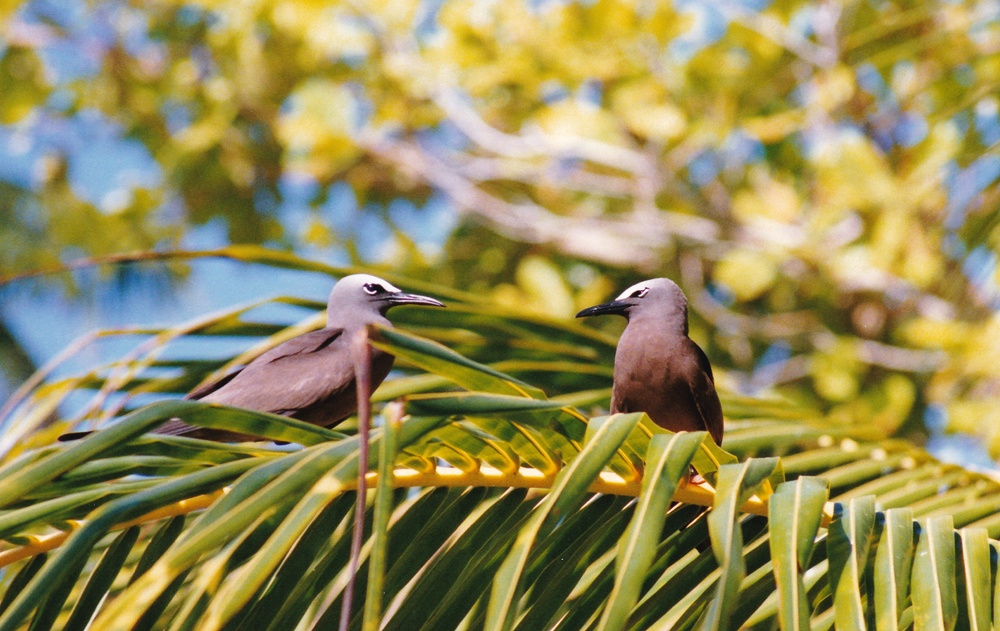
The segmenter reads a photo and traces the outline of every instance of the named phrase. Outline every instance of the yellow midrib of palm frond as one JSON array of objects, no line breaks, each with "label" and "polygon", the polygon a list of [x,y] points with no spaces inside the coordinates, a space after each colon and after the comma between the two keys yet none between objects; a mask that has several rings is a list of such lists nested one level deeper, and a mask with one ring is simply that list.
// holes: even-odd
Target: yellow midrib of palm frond
[{"label": "yellow midrib of palm frond", "polygon": [[[429,487],[475,487],[548,489],[552,487],[556,477],[528,467],[522,467],[514,472],[506,472],[484,465],[476,471],[465,471],[452,467],[440,466],[428,471],[419,471],[408,468],[398,468],[394,471],[392,486],[396,488]],[[30,537],[29,543],[0,551],[0,567],[4,567],[20,560],[41,554],[61,546],[72,533],[86,522],[79,520],[67,521],[69,528],[50,534]],[[196,496],[153,511],[133,520],[117,525],[117,530],[205,509],[229,491],[228,487],[212,493]],[[635,497],[640,493],[641,481],[629,481],[612,472],[603,471],[588,488],[588,492]],[[708,483],[694,484],[684,482],[675,493],[672,501],[709,507],[714,503],[715,491]],[[754,496],[742,506],[742,512],[766,517],[768,509],[767,501]],[[370,471],[365,479],[369,488],[374,488],[378,480],[378,474]],[[353,490],[358,486],[354,483],[346,485],[345,490]],[[830,518],[824,518],[825,526]]]}]

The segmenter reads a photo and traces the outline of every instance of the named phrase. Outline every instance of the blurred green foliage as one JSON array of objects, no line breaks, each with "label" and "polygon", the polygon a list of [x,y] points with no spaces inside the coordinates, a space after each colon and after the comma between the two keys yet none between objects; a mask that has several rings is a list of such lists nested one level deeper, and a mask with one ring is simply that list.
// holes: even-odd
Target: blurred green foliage
[{"label": "blurred green foliage", "polygon": [[[691,329],[733,390],[775,390],[825,408],[834,422],[874,424],[887,434],[920,430],[927,405],[941,406],[953,428],[983,434],[1000,454],[1000,338],[994,258],[1000,243],[1000,119],[1000,20],[990,0],[951,2],[781,0],[760,4],[715,0],[698,3],[399,1],[398,2],[93,2],[65,21],[34,2],[0,2],[0,123],[23,131],[97,112],[146,149],[163,176],[158,186],[133,187],[113,204],[87,202],[66,178],[75,155],[52,149],[38,163],[32,188],[3,185],[0,215],[0,258],[0,277],[61,264],[67,256],[179,247],[191,227],[222,219],[231,242],[344,251],[356,261],[373,259],[328,202],[348,186],[360,214],[376,216],[391,228],[382,265],[467,290],[492,293],[503,304],[567,317],[643,277],[665,275],[677,279],[690,297],[695,318]],[[390,209],[400,199],[414,203],[417,221],[433,221],[422,208],[430,199],[447,201],[461,219],[440,250],[424,248]],[[281,222],[279,211],[289,180],[313,186],[306,221]],[[93,68],[66,79],[45,69],[55,46],[77,46]]]}]

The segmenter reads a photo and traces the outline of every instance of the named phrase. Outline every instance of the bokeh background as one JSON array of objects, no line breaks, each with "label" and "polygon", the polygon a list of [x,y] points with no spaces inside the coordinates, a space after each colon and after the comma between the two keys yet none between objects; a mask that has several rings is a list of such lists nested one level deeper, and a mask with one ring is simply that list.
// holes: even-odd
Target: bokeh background
[{"label": "bokeh background", "polygon": [[[872,424],[887,435],[925,441],[938,456],[981,465],[1000,455],[1000,326],[996,262],[1000,236],[1000,4],[994,0],[910,2],[898,0],[822,1],[715,0],[660,2],[591,1],[173,2],[3,0],[0,11],[0,399],[80,335],[99,328],[172,324],[226,306],[280,293],[325,300],[329,278],[195,254],[236,245],[260,245],[328,263],[366,265],[489,295],[500,303],[564,319],[643,278],[665,275],[679,281],[692,303],[692,334],[712,359],[724,389],[747,394],[778,394],[824,411],[830,423]],[[115,343],[92,346],[75,361],[98,363],[122,351]]]}]

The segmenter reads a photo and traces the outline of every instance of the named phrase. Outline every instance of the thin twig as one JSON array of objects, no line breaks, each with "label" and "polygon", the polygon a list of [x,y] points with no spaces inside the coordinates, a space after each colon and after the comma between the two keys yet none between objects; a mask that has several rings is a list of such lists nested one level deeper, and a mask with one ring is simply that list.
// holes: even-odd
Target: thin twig
[{"label": "thin twig", "polygon": [[[737,23],[784,48],[806,62],[816,67],[825,68],[831,67],[837,60],[837,51],[826,46],[813,42],[777,19],[762,12],[751,10],[729,0],[704,0],[706,4],[719,11],[726,19]],[[836,17],[823,11],[822,18]],[[824,30],[830,29],[826,24],[820,24]]]},{"label": "thin twig", "polygon": [[368,341],[367,329],[362,329],[352,341],[358,410],[359,454],[357,493],[348,580],[344,593],[339,624],[340,631],[347,631],[351,615],[351,609],[362,547],[367,489],[367,478],[369,454],[369,440],[371,417],[370,397],[371,393],[371,351]]},{"label": "thin twig", "polygon": [[376,484],[375,501],[368,568],[367,594],[365,598],[362,625],[363,631],[377,631],[381,623],[383,612],[383,602],[390,518],[393,510],[394,466],[398,449],[398,437],[404,415],[402,402],[396,401],[385,406],[382,416],[384,420],[378,472],[378,480]]}]

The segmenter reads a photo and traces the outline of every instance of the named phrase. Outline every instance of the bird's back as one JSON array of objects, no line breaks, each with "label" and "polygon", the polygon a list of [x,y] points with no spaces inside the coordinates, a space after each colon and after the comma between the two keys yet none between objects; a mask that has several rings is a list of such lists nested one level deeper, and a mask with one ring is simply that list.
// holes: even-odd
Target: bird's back
[{"label": "bird's back", "polygon": [[[357,410],[357,398],[351,336],[340,329],[325,328],[296,337],[266,352],[238,372],[192,392],[188,398],[287,416],[322,426],[334,426]],[[229,440],[247,438],[214,430],[195,428],[178,421],[172,421],[160,428],[159,433]],[[394,356],[372,348],[371,382],[373,390],[385,379],[392,367]]]}]

